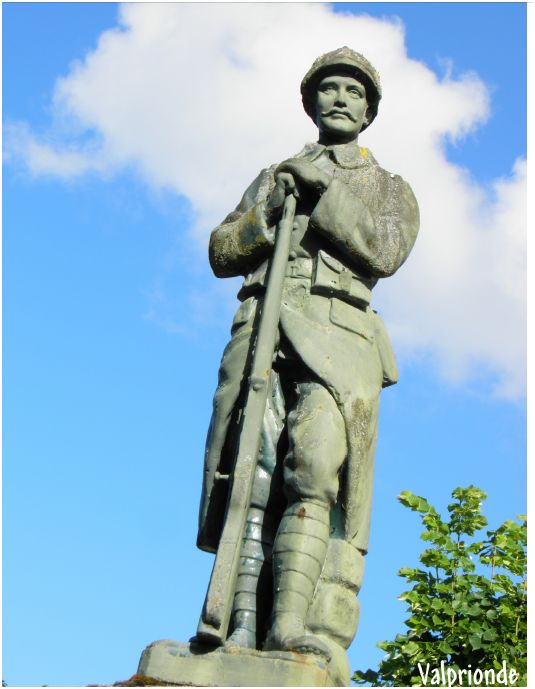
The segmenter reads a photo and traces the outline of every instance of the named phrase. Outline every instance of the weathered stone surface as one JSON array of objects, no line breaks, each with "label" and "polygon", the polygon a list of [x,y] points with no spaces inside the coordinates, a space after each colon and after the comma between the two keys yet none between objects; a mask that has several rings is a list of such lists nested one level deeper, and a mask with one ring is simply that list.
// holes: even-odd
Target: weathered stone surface
[{"label": "weathered stone surface", "polygon": [[348,542],[340,538],[331,538],[329,544],[325,561],[321,575],[321,580],[331,583],[337,583],[350,589],[356,593],[360,590],[364,573],[364,568],[365,562],[363,554]]},{"label": "weathered stone surface", "polygon": [[238,295],[240,303],[222,359],[206,447],[197,546],[216,556],[194,643],[156,641],[143,652],[138,674],[176,685],[223,686],[347,686],[351,679],[346,652],[356,632],[359,619],[358,593],[362,584],[369,532],[380,391],[398,380],[395,356],[384,322],[371,306],[372,290],[380,279],[393,275],[408,257],[418,233],[420,213],[411,187],[400,177],[381,168],[370,151],[358,144],[358,135],[374,120],[382,93],[377,72],[363,56],[345,46],[318,57],[300,85],[305,110],[318,126],[318,139],[291,158],[261,171],[236,207],[210,235],[209,260],[216,277],[245,277]]},{"label": "weathered stone surface", "polygon": [[371,306],[372,291],[379,279],[393,275],[408,257],[419,230],[418,204],[409,185],[399,176],[381,168],[370,151],[359,144],[358,136],[376,117],[381,91],[377,71],[362,55],[345,46],[319,57],[300,84],[305,110],[318,127],[318,139],[287,160],[262,170],[236,207],[210,235],[209,260],[216,277],[244,276],[238,296],[240,302],[222,358],[207,441],[197,545],[216,557],[196,637],[211,644],[321,655],[334,661],[350,643],[358,626],[358,604],[354,598],[361,587],[368,544],[380,391],[399,379],[394,352],[384,323]]},{"label": "weathered stone surface", "polygon": [[361,586],[364,570],[364,558],[361,553],[348,542],[337,538],[331,538],[329,544],[325,561],[319,581],[307,615],[306,624],[307,629],[316,634],[327,636],[344,649],[348,648],[356,633],[358,626],[360,614],[360,605],[356,596]]},{"label": "weathered stone surface", "polygon": [[193,643],[183,643],[167,640],[151,643],[142,654],[138,670],[139,675],[151,677],[158,681],[178,686],[197,686],[201,687],[216,686],[348,686],[349,676],[343,677],[322,658],[298,653],[277,651],[263,652],[247,649],[225,649],[221,647],[212,649]]},{"label": "weathered stone surface", "polygon": [[344,648],[348,648],[355,635],[358,626],[360,613],[360,606],[355,593],[337,584],[325,583],[320,581],[307,616],[307,629],[314,633],[327,635]]}]

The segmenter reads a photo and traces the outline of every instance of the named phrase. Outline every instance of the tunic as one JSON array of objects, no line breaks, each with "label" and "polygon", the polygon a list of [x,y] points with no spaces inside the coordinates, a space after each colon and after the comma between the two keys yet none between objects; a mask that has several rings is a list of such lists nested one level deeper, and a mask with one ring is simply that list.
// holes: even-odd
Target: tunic
[{"label": "tunic", "polygon": [[[381,168],[369,150],[352,143],[327,147],[317,143],[307,145],[294,157],[309,160],[333,179],[319,199],[302,195],[297,204],[287,275],[284,284],[279,327],[280,335],[300,360],[331,393],[343,417],[348,450],[338,500],[344,539],[365,553],[368,545],[379,395],[381,388],[397,382],[397,370],[394,353],[383,321],[370,305],[372,289],[380,278],[391,277],[406,260],[414,244],[419,228],[418,206],[412,190],[402,178]],[[238,297],[241,302],[231,327],[232,337],[223,354],[206,447],[197,546],[215,553],[223,524],[228,482],[218,480],[219,474],[232,472],[233,448],[231,438],[249,358],[258,304],[262,298],[273,245],[274,223],[265,204],[275,184],[275,165],[261,171],[246,191],[240,203],[211,234],[209,254],[211,265],[217,277],[245,276]]]}]

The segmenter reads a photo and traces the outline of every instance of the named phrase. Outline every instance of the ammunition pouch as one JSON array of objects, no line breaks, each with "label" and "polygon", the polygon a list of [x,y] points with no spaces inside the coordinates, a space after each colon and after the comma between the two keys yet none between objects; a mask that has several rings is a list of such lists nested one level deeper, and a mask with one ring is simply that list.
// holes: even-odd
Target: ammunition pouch
[{"label": "ammunition pouch", "polygon": [[311,294],[322,294],[329,297],[336,297],[353,305],[365,310],[369,305],[371,300],[371,289],[365,285],[362,278],[356,275],[342,263],[324,251],[320,249],[314,261],[313,271],[311,277]]}]

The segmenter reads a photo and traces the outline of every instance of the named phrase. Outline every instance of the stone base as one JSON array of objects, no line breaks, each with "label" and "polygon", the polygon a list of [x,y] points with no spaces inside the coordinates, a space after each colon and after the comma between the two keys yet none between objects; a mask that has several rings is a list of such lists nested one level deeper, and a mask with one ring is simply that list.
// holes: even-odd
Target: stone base
[{"label": "stone base", "polygon": [[235,649],[213,648],[193,642],[183,643],[167,640],[153,642],[143,652],[139,663],[138,674],[177,686],[220,687],[240,687],[244,686],[259,687],[282,687],[286,686],[303,687],[343,686],[349,685],[349,677],[342,677],[335,667],[320,657],[292,652],[272,651],[268,652],[245,649]]}]

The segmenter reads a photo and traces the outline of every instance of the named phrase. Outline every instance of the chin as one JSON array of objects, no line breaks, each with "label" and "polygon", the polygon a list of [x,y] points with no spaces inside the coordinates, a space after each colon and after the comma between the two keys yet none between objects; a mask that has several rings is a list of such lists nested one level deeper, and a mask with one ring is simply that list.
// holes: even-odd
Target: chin
[{"label": "chin", "polygon": [[360,131],[353,128],[330,128],[324,128],[321,133],[322,133],[323,137],[333,140],[342,140],[346,142],[356,139]]},{"label": "chin", "polygon": [[357,137],[361,127],[356,127],[354,123],[349,121],[343,122],[338,120],[336,121],[323,122],[322,131],[323,135],[332,138],[347,138],[351,139]]}]

